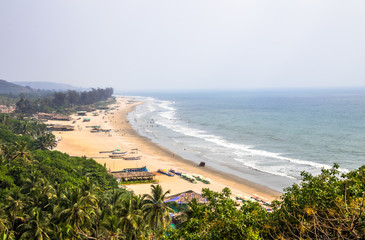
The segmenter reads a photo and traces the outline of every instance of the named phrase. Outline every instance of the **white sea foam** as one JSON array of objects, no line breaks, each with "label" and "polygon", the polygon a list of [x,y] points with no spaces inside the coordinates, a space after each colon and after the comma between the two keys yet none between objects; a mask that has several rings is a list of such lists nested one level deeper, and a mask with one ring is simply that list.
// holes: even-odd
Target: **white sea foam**
[{"label": "white sea foam", "polygon": [[[206,131],[192,127],[190,127],[188,123],[182,121],[176,117],[176,109],[172,105],[175,103],[168,101],[162,101],[151,98],[146,98],[142,101],[145,101],[147,106],[146,111],[150,113],[154,112],[158,112],[158,118],[155,119],[155,123],[165,127],[177,133],[206,141],[212,143],[217,146],[223,147],[227,153],[233,153],[237,156],[232,159],[248,167],[261,171],[280,176],[291,178],[293,177],[283,172],[288,164],[295,165],[296,170],[305,169],[309,166],[319,170],[323,168],[328,169],[332,167],[330,165],[309,161],[283,156],[283,153],[275,153],[263,150],[255,149],[253,146],[235,143],[230,142],[217,135],[207,133]],[[281,166],[272,167],[265,167],[261,162],[261,166],[257,162],[257,157],[262,157],[266,159],[271,159]],[[248,160],[248,156],[256,157],[253,162]],[[338,169],[343,172],[347,172],[347,169]],[[138,115],[139,119],[142,115]],[[276,172],[272,170],[276,168]]]}]

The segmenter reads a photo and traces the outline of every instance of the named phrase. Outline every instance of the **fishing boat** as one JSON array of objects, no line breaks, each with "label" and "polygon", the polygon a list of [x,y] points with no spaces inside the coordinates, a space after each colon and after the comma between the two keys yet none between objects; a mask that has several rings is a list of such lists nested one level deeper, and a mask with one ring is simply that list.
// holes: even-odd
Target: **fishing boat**
[{"label": "fishing boat", "polygon": [[109,155],[110,158],[115,159],[119,159],[124,158],[123,155]]},{"label": "fishing boat", "polygon": [[112,150],[108,151],[99,151],[99,153],[112,153],[118,151],[116,150]]},{"label": "fishing boat", "polygon": [[192,183],[197,183],[195,178],[192,176],[188,174],[184,173],[180,175],[180,177]]},{"label": "fishing boat", "polygon": [[206,178],[201,175],[197,174],[193,174],[192,176],[198,180],[206,184],[210,184],[210,179]]},{"label": "fishing boat", "polygon": [[175,175],[171,172],[169,171],[168,171],[165,169],[158,169],[157,173],[158,172],[164,174],[171,177]]},{"label": "fishing boat", "polygon": [[146,166],[138,168],[126,168],[121,171],[122,172],[148,172],[148,170]]},{"label": "fishing boat", "polygon": [[172,169],[168,170],[172,173],[173,173],[177,175],[182,176],[180,175],[184,173],[184,172],[176,170],[177,169]]},{"label": "fishing boat", "polygon": [[142,156],[119,156],[125,160],[140,160]]},{"label": "fishing boat", "polygon": [[128,151],[122,152],[113,151],[112,154],[115,155],[123,155],[128,153]]}]

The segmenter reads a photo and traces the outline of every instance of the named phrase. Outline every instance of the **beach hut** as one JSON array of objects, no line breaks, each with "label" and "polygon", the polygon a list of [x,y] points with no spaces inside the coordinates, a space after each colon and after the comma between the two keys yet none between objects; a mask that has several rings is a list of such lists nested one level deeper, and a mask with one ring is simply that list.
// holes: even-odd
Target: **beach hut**
[{"label": "beach hut", "polygon": [[122,172],[148,172],[148,170],[146,166],[138,168],[126,168],[121,171]]},{"label": "beach hut", "polygon": [[55,114],[43,113],[38,113],[38,119],[46,120],[50,120],[54,115]]},{"label": "beach hut", "polygon": [[80,116],[86,116],[87,112],[88,111],[77,111],[77,115]]},{"label": "beach hut", "polygon": [[70,125],[62,125],[54,124],[56,125],[51,124],[53,125],[48,125],[47,128],[48,130],[55,131],[72,131],[74,130],[74,126]]},{"label": "beach hut", "polygon": [[155,173],[142,171],[140,172],[123,172],[119,171],[117,172],[111,172],[112,175],[116,178],[118,182],[123,182],[138,181],[142,181],[146,180],[153,181],[156,175]]},{"label": "beach hut", "polygon": [[164,202],[176,202],[179,204],[186,204],[191,201],[195,198],[196,199],[198,203],[205,203],[207,202],[206,198],[203,198],[202,195],[191,190],[187,190],[189,191],[183,192],[166,197]]},{"label": "beach hut", "polygon": [[51,120],[65,121],[69,121],[73,119],[68,116],[62,115],[56,114],[58,115],[53,115],[51,118]]}]

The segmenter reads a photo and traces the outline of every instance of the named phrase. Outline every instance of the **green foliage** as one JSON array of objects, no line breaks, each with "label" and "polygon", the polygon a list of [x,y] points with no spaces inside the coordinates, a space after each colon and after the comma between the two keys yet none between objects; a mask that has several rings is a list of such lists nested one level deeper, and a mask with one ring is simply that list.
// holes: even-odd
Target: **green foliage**
[{"label": "green foliage", "polygon": [[300,185],[296,184],[286,189],[282,197],[282,201],[275,202],[275,211],[270,217],[269,235],[277,238],[294,239],[292,238],[309,239],[365,239],[365,218],[364,214],[365,210],[364,205],[365,190],[364,166],[347,174],[340,175],[337,164],[331,169],[327,170],[323,169],[321,175],[315,176],[302,172],[303,180]]},{"label": "green foliage", "polygon": [[365,166],[346,174],[340,175],[337,164],[331,169],[323,169],[321,174],[317,176],[302,172],[303,181],[286,189],[280,201],[274,201],[274,211],[269,213],[256,203],[246,202],[240,208],[236,207],[234,201],[229,198],[231,192],[225,188],[220,194],[206,189],[202,191],[208,202],[204,204],[199,204],[195,201],[190,202],[178,221],[177,229],[168,231],[170,238],[175,239],[365,239],[365,206]]},{"label": "green foliage", "polygon": [[246,202],[240,207],[230,198],[231,192],[227,187],[220,192],[203,189],[202,194],[207,200],[204,204],[193,200],[184,207],[177,207],[182,213],[176,219],[176,229],[170,228],[170,215],[173,211],[164,200],[169,191],[164,192],[160,185],[151,185],[151,194],[137,196],[118,188],[116,180],[106,172],[105,168],[91,159],[84,157],[72,157],[63,153],[48,150],[54,136],[46,132],[44,125],[18,115],[16,119],[0,113],[0,239],[187,239],[365,239],[365,166],[345,174],[341,175],[336,164],[332,169],[323,169],[320,175],[314,176],[306,172],[302,173],[303,181],[285,189],[280,201],[273,201],[273,212],[269,213],[257,203]]},{"label": "green foliage", "polygon": [[72,108],[76,106],[85,105],[90,105],[101,101],[105,101],[113,95],[113,88],[97,89],[93,89],[89,91],[79,92],[73,90],[69,90],[66,92],[54,92],[52,97],[44,97],[36,99],[25,98],[23,95],[20,99],[16,104],[16,112],[24,114],[29,115],[33,114],[37,112],[55,112],[63,113],[67,112],[67,108]]},{"label": "green foliage", "polygon": [[182,222],[178,225],[176,230],[169,230],[170,238],[175,239],[260,239],[259,231],[262,225],[262,221],[263,217],[266,213],[262,207],[256,203],[247,202],[241,209],[238,208],[235,201],[230,198],[231,193],[229,189],[225,188],[221,193],[215,192],[208,189],[203,189],[203,196],[208,200],[206,204],[202,203],[200,204],[195,201],[189,203],[185,214],[182,218]]},{"label": "green foliage", "polygon": [[145,214],[145,218],[148,222],[153,231],[155,237],[160,236],[164,233],[163,231],[171,221],[169,214],[175,212],[171,208],[164,204],[164,197],[171,192],[169,190],[164,193],[160,185],[151,185],[152,190],[150,194],[145,194],[146,201],[143,207]]}]

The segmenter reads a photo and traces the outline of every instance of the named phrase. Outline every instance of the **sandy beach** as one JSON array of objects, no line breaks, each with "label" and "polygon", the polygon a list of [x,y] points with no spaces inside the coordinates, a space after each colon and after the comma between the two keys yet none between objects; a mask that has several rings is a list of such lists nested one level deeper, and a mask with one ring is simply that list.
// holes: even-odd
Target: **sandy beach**
[{"label": "sandy beach", "polygon": [[[199,181],[194,184],[187,181],[177,176],[171,177],[157,173],[156,178],[162,186],[165,191],[170,190],[171,194],[192,190],[200,193],[203,188],[208,188],[215,191],[219,191],[225,187],[229,187],[234,195],[259,196],[270,201],[277,198],[281,193],[264,186],[227,174],[216,171],[208,166],[204,167],[200,167],[186,159],[180,157],[166,149],[157,145],[146,138],[139,135],[131,126],[126,118],[127,114],[134,110],[135,106],[142,103],[132,103],[128,102],[129,98],[117,98],[117,104],[112,105],[115,109],[107,113],[98,110],[99,116],[93,116],[92,113],[87,113],[87,117],[90,118],[90,122],[83,122],[83,118],[75,115],[71,116],[76,121],[73,125],[75,126],[75,131],[59,132],[53,132],[57,138],[61,138],[55,150],[61,151],[73,156],[86,156],[93,159],[103,165],[105,164],[107,169],[113,171],[123,170],[124,168],[148,166],[149,171],[154,172],[161,168],[169,169],[172,168],[189,173],[199,174],[211,180],[211,184],[205,184]],[[136,155],[143,156],[141,160],[128,161],[121,159],[110,159],[107,154],[101,154],[100,151],[114,150],[116,149],[130,152],[133,148]],[[127,186],[137,194],[150,193],[150,184],[136,184]],[[94,125],[100,125],[102,129],[111,129],[111,132],[100,132],[92,133],[89,127]],[[66,122],[54,121],[48,121],[51,123],[66,124],[71,124]]]}]

